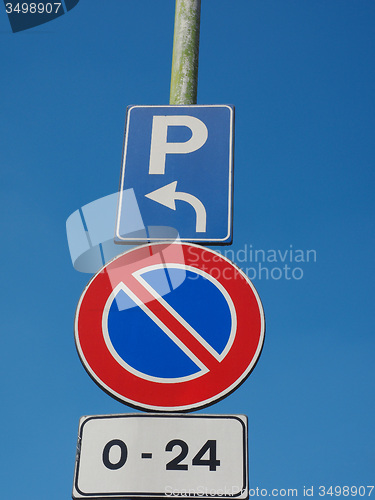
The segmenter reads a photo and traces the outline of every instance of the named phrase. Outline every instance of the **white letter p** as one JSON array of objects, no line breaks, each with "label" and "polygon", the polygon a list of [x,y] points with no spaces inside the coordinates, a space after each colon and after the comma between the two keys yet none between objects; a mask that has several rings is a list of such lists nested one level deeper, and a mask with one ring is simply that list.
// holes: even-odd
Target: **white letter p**
[{"label": "white letter p", "polygon": [[[184,115],[172,115],[168,116],[154,116],[153,118],[149,168],[149,174],[165,174],[165,168],[166,154],[184,154],[194,152],[204,145],[208,137],[208,131],[206,125],[196,117]],[[167,142],[168,126],[186,126],[191,130],[192,134],[191,138],[185,142]]]}]

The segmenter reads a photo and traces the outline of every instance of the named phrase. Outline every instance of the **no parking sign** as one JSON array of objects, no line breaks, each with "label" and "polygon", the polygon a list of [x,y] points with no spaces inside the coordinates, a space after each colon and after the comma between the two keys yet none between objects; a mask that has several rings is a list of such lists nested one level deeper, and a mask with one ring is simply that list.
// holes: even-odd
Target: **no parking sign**
[{"label": "no parking sign", "polygon": [[102,268],[84,290],[77,308],[75,324],[75,337],[78,353],[85,368],[96,383],[113,397],[133,407],[150,411],[190,411],[209,405],[226,396],[245,380],[258,360],[264,340],[264,314],[258,294],[247,276],[230,261],[214,251],[196,245],[175,243],[161,243],[142,246],[124,253]]}]

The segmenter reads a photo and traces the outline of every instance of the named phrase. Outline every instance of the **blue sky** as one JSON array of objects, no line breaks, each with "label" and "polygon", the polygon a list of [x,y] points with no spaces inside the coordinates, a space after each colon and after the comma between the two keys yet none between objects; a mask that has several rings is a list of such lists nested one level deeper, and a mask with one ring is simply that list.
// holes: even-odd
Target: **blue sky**
[{"label": "blue sky", "polygon": [[[374,185],[375,3],[371,0],[202,0],[198,104],[235,104],[235,128],[234,242],[231,248],[240,267],[260,269],[248,250],[315,250],[311,262],[288,262],[299,279],[272,279],[271,271],[282,262],[260,262],[269,271],[253,277],[266,314],[266,339],[261,359],[248,380],[232,395],[203,412],[249,415],[250,488],[293,488],[314,487],[317,496],[319,486],[374,485],[375,448],[374,357]],[[78,424],[81,415],[133,412],[101,391],[86,374],[75,350],[73,327],[76,304],[91,275],[73,270],[64,227],[68,216],[83,205],[115,192],[118,187],[126,106],[133,104],[168,104],[174,13],[174,0],[103,1],[83,0],[69,13],[43,26],[13,34],[3,7],[0,11],[1,169],[2,301],[1,398],[1,461],[3,498],[66,500],[71,494]]]}]

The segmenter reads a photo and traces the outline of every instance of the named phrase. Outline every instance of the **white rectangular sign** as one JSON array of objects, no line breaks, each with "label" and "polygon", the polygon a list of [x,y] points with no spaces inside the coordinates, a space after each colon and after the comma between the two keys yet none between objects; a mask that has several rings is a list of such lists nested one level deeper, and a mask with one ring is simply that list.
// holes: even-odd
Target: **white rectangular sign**
[{"label": "white rectangular sign", "polygon": [[225,498],[248,499],[248,456],[247,417],[242,415],[229,415],[125,414],[123,415],[85,416],[80,419],[76,463],[73,490],[73,499],[91,498],[95,499],[148,497],[157,498]]}]

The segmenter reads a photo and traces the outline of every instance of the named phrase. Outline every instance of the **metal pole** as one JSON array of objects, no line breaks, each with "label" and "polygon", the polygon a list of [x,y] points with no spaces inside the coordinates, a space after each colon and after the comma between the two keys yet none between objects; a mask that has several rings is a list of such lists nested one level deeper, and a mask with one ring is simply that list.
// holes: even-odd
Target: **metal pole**
[{"label": "metal pole", "polygon": [[176,0],[175,20],[174,33],[172,67],[170,97],[170,104],[173,105],[186,104],[184,105],[196,104],[197,100],[198,65],[199,51],[200,16],[201,8],[201,0]]}]

